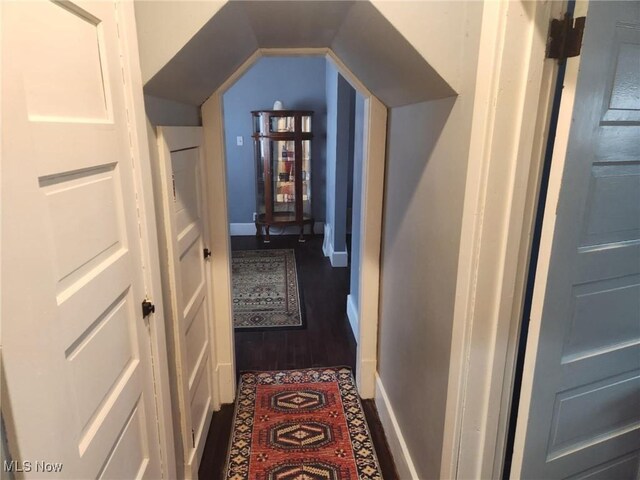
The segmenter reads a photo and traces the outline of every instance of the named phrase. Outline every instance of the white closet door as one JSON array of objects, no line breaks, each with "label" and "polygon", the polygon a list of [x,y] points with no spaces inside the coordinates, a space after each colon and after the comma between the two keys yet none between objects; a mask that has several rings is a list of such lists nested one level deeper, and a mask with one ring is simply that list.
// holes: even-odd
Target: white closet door
[{"label": "white closet door", "polygon": [[167,317],[173,334],[177,390],[182,427],[182,440],[184,453],[185,477],[196,478],[213,410],[213,401],[211,339],[212,318],[211,309],[211,288],[207,273],[208,249],[204,193],[203,136],[202,127],[158,127],[158,137],[165,231],[166,254],[165,267],[166,282],[165,295],[171,304],[171,315]]},{"label": "white closet door", "polygon": [[[569,137],[557,204],[547,204],[528,343],[512,478],[640,479],[640,2],[589,2],[582,57],[569,60],[564,102],[575,98],[572,110],[561,112],[556,148],[560,150]],[[552,174],[550,193],[555,188]]]},{"label": "white closet door", "polygon": [[[162,478],[149,331],[140,309],[145,293],[133,170],[134,165],[130,148],[124,84],[117,25],[117,9],[115,2],[2,2],[2,301],[2,352],[6,389],[2,406],[9,433],[10,450],[26,478]],[[58,473],[43,473],[49,466],[35,462],[61,462]]]}]

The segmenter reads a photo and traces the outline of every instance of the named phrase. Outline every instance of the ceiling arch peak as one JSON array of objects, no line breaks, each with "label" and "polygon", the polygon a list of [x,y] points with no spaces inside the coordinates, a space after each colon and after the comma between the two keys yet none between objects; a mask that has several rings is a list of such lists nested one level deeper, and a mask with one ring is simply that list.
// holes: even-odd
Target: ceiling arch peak
[{"label": "ceiling arch peak", "polygon": [[[448,97],[457,94],[453,89],[369,1],[306,1],[302,2],[263,0],[259,1],[229,1],[145,84],[145,93],[199,106],[253,56],[275,55],[285,51],[329,52],[361,82],[364,87],[389,107],[394,107]],[[138,19],[139,25],[145,19]]]}]

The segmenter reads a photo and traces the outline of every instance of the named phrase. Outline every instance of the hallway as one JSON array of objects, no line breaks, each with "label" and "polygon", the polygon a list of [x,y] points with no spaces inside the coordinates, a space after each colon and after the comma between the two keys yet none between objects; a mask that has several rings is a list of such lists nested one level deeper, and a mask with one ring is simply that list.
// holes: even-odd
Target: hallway
[{"label": "hallway", "polygon": [[[322,253],[322,236],[308,237],[306,243],[298,243],[297,236],[282,236],[272,235],[270,244],[266,245],[254,237],[231,237],[232,250],[270,249],[295,249],[301,293],[306,311],[306,328],[298,330],[263,331],[259,332],[235,331],[236,377],[240,372],[255,370],[275,370],[298,369],[325,366],[349,366],[355,373],[356,343],[345,313],[346,296],[349,291],[349,268],[332,268],[329,261]],[[226,458],[233,417],[234,405],[224,405],[220,411],[214,413],[199,471],[199,478],[210,480],[223,478]],[[363,405],[384,478],[390,480],[398,478],[384,433],[373,400],[363,400]]]}]

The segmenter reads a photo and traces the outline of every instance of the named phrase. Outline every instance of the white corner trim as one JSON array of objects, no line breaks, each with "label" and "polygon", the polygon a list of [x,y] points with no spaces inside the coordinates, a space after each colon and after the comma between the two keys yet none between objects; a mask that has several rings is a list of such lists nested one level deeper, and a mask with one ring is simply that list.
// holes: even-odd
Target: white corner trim
[{"label": "white corner trim", "polygon": [[332,244],[330,240],[331,236],[331,224],[324,224],[323,229],[323,236],[324,234],[323,243],[323,253],[325,257],[330,257],[333,251]]},{"label": "white corner trim", "polygon": [[[246,223],[230,223],[229,227],[230,236],[254,236],[256,233],[256,228],[254,222],[250,222]],[[281,234],[294,235],[299,234],[299,227],[295,226],[290,226],[281,231],[281,227],[272,227],[271,235],[273,236]],[[315,222],[313,232],[316,233],[323,230],[323,222]],[[305,225],[305,234],[310,230]]]},{"label": "white corner trim", "polygon": [[375,375],[376,382],[375,395],[374,399],[381,423],[383,427],[398,474],[399,478],[404,479],[420,480],[416,471],[403,436],[382,382],[377,372]]},{"label": "white corner trim", "polygon": [[218,363],[217,367],[219,386],[218,384],[220,401],[221,404],[232,404],[235,400],[235,372],[232,364],[228,363]]},{"label": "white corner trim", "polygon": [[359,327],[358,310],[352,295],[348,293],[347,300],[347,316],[355,339],[357,344],[359,337]]},{"label": "white corner trim", "polygon": [[[358,391],[362,399],[374,399],[376,392],[376,383],[375,379],[377,371],[377,360],[374,358],[368,358],[358,357],[357,361],[356,380],[358,388]],[[361,334],[357,346],[358,353],[361,353],[362,336]]]}]

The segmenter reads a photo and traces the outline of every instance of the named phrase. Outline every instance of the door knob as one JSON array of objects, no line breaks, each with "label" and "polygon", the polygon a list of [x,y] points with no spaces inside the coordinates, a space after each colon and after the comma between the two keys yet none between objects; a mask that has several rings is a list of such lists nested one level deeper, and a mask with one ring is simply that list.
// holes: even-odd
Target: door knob
[{"label": "door knob", "polygon": [[150,314],[155,313],[155,305],[149,301],[145,299],[142,303],[142,314],[143,318],[145,318],[150,315]]}]

